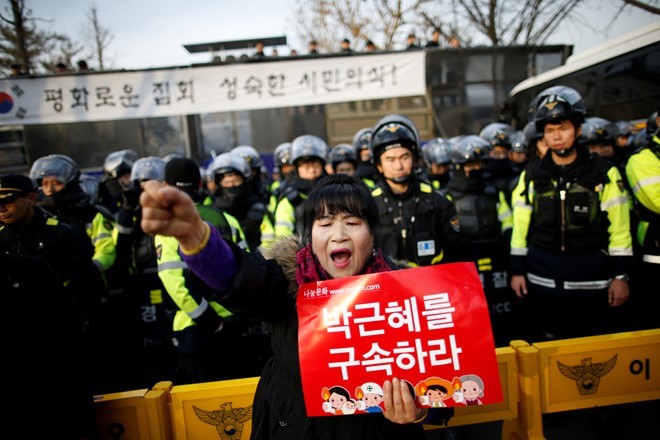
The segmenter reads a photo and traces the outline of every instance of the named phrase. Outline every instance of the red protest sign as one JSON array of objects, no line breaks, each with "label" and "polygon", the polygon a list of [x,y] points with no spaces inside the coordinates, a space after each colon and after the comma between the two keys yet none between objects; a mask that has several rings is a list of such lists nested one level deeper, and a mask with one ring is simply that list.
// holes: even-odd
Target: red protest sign
[{"label": "red protest sign", "polygon": [[347,415],[383,411],[382,385],[385,380],[396,377],[407,381],[414,392],[418,406],[437,407],[499,403],[503,400],[488,308],[479,277],[473,263],[453,263],[426,267],[393,271],[311,283],[300,286],[297,299],[299,323],[299,350],[306,410],[309,416]]}]

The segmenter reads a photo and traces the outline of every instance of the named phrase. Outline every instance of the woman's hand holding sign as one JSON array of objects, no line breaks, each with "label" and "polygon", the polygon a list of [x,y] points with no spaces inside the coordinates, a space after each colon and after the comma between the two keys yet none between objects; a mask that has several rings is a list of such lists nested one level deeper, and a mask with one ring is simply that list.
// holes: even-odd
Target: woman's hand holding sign
[{"label": "woman's hand holding sign", "polygon": [[386,380],[383,385],[383,398],[384,408],[383,415],[392,422],[401,424],[419,421],[425,417],[428,410],[423,408],[417,408],[410,390],[406,382],[393,377],[392,381]]}]

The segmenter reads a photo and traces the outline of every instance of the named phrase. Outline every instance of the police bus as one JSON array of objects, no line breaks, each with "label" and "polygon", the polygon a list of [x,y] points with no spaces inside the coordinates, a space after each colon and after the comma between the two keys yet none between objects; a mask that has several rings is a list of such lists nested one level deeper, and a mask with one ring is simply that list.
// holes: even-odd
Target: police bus
[{"label": "police bus", "polygon": [[529,78],[521,82],[512,89],[509,95],[509,108],[513,119],[525,124],[529,104],[536,95],[550,86],[561,85],[572,87],[580,93],[585,101],[588,115],[601,117],[612,121],[627,120],[635,122],[644,120],[655,110],[660,99],[660,87],[658,81],[658,72],[660,72],[660,20],[617,38],[611,39],[589,50],[568,57],[565,64]]}]

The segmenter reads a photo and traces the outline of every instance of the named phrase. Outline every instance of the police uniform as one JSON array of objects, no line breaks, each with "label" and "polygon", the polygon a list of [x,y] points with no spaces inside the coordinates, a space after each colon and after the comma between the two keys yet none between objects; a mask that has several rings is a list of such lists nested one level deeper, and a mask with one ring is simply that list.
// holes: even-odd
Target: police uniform
[{"label": "police uniform", "polygon": [[[639,292],[640,297],[638,302],[642,328],[660,328],[660,319],[657,311],[660,306],[660,296],[655,292],[653,287],[657,281],[660,268],[660,138],[657,133],[657,123],[656,132],[649,136],[650,142],[644,147],[634,152],[629,158],[625,168],[627,178],[635,199],[635,208],[639,222],[635,231],[637,243],[639,248],[638,269],[635,273],[637,279],[633,279],[635,287],[635,292]],[[657,112],[652,115],[657,117]]]},{"label": "police uniform", "polygon": [[[457,260],[460,242],[459,223],[455,208],[450,201],[432,187],[429,183],[419,180],[411,169],[409,175],[404,178],[405,182],[397,185],[401,188],[407,187],[403,193],[394,193],[383,173],[372,193],[379,207],[380,223],[380,231],[377,231],[377,241],[383,252],[393,258],[407,261],[410,266],[425,266]],[[370,141],[370,147],[375,163],[380,166],[381,156],[391,148],[404,148],[411,151],[413,164],[418,157],[419,143],[419,135],[413,122],[403,115],[393,114],[381,118],[374,127]]]},{"label": "police uniform", "polygon": [[477,135],[470,135],[461,139],[451,147],[452,168],[447,186],[447,198],[453,202],[459,218],[462,249],[462,254],[465,260],[474,262],[478,271],[490,310],[491,320],[496,346],[507,346],[511,340],[523,338],[520,320],[523,311],[509,285],[509,267],[508,246],[512,225],[512,213],[507,201],[505,193],[484,182],[483,169],[470,171],[469,175],[463,168],[467,162],[484,163],[487,159],[489,143]]},{"label": "police uniform", "polygon": [[526,189],[513,193],[513,230],[511,242],[511,275],[526,275],[529,295],[537,310],[546,316],[544,331],[549,332],[548,337],[565,338],[612,332],[607,326],[608,304],[608,287],[615,275],[628,273],[632,265],[632,242],[630,232],[630,214],[628,200],[618,169],[603,158],[592,156],[582,147],[578,147],[577,158],[571,165],[559,166],[554,163],[550,152],[535,166],[527,169],[523,178]]},{"label": "police uniform", "polygon": [[[186,266],[178,252],[178,242],[175,238],[156,235],[155,240],[158,259],[158,274],[169,296],[176,307],[172,323],[173,334],[176,341],[177,361],[177,384],[196,383],[258,375],[263,365],[250,365],[245,359],[255,359],[240,352],[239,347],[249,345],[246,336],[251,326],[240,323],[232,314],[217,303],[206,299],[198,288],[198,279]],[[223,237],[230,239],[242,249],[247,250],[247,245],[239,223],[234,217],[198,203],[196,205],[201,217],[221,232]],[[268,351],[260,350],[255,345],[252,349],[264,356]],[[262,339],[268,340],[265,334]]]}]

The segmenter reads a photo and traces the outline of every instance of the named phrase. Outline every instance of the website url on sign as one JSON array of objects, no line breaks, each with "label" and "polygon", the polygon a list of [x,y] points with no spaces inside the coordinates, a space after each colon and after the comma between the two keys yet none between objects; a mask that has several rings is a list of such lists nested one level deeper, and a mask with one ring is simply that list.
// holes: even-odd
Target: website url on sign
[{"label": "website url on sign", "polygon": [[329,290],[330,295],[353,293],[357,293],[365,291],[375,291],[380,290],[380,284],[370,284],[372,285],[357,286],[353,287],[349,287],[334,289]]}]

